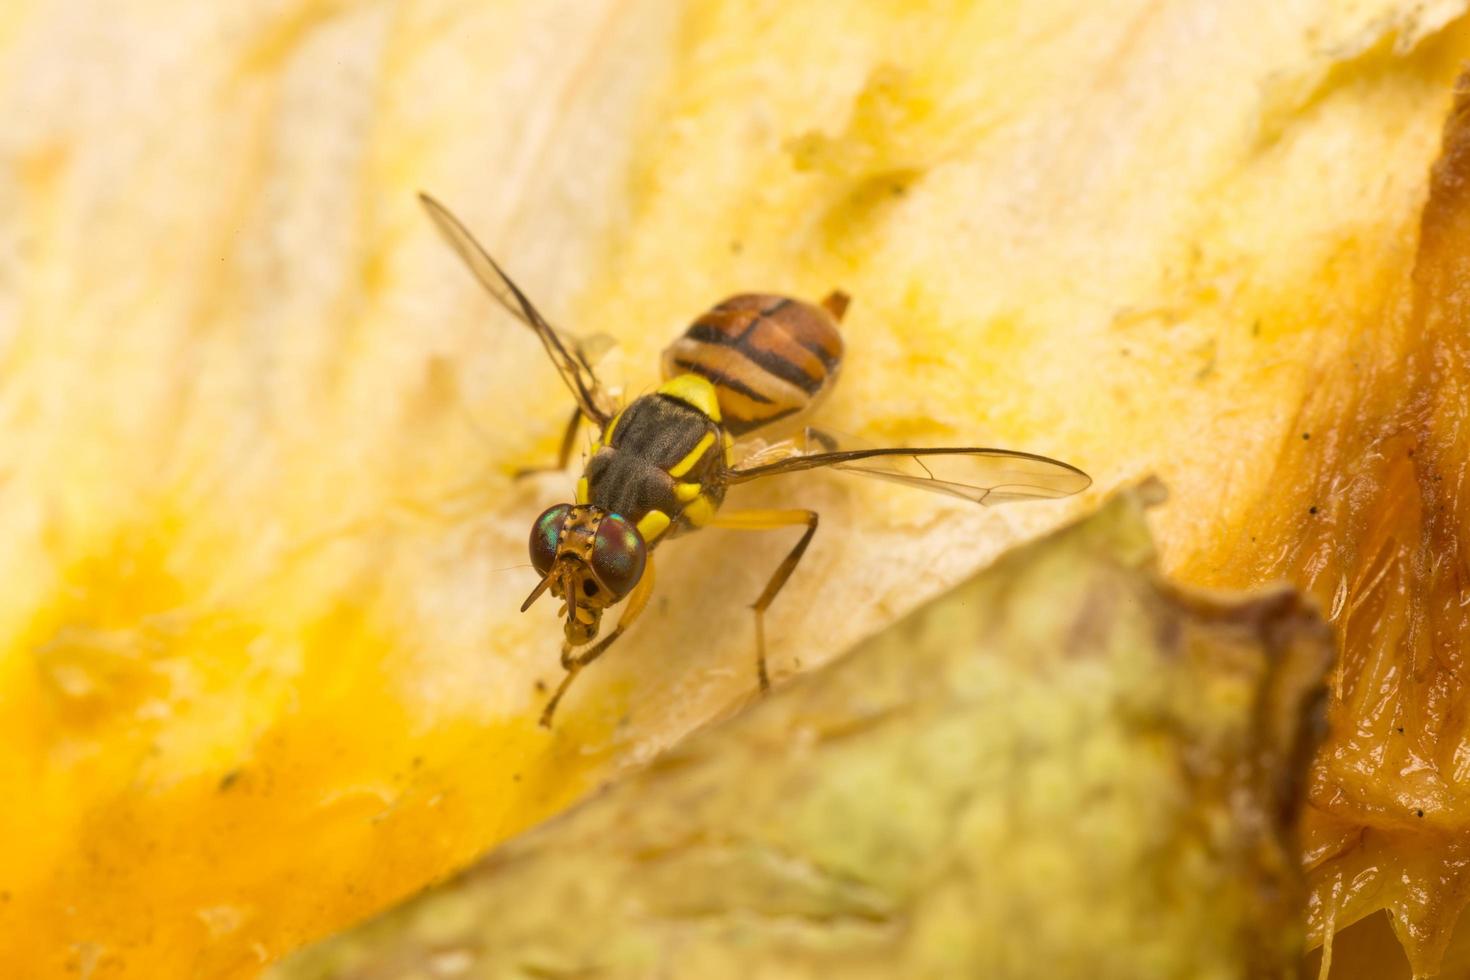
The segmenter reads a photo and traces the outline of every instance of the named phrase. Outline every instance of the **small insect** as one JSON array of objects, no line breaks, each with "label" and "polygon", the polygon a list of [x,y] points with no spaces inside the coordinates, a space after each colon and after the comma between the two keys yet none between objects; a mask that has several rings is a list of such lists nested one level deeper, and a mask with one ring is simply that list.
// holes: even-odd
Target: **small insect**
[{"label": "small insect", "polygon": [[[598,381],[585,345],[552,327],[519,288],[450,212],[426,194],[420,198],[437,228],[491,295],[535,333],[576,402],[562,439],[557,470],[568,465],[581,423],[590,423],[598,431],[573,501],[545,509],[532,526],[528,549],[539,580],[521,607],[524,612],[546,591],[564,602],[563,680],[546,705],[539,721],[549,727],[558,704],[575,677],[609,648],[644,611],[654,588],[653,552],[664,540],[705,527],[762,530],[801,526],[803,532],[754,602],[757,682],[763,692],[769,688],[763,616],[799,563],[818,528],[818,513],[806,509],[720,511],[730,486],[801,471],[831,467],[948,494],[981,504],[1072,495],[1091,485],[1089,476],[1069,464],[1025,452],[971,447],[860,448],[810,426],[796,436],[769,444],[755,439],[752,451],[737,456],[737,439],[802,417],[830,391],[842,364],[843,344],[838,328],[848,305],[848,296],[836,291],[816,305],[777,295],[741,294],[719,303],[697,319],[663,354],[663,383],[657,390],[617,407]],[[595,645],[605,609],[627,599],[615,627]]]}]

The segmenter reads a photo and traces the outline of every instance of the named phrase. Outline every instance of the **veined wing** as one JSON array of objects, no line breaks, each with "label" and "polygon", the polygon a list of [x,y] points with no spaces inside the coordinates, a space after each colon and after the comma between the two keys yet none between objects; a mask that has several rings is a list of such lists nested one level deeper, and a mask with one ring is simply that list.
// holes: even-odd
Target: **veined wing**
[{"label": "veined wing", "polygon": [[975,447],[862,447],[822,430],[809,428],[795,438],[760,449],[727,473],[731,484],[812,469],[830,467],[940,493],[985,505],[1021,500],[1059,498],[1080,492],[1092,484],[1090,477],[1072,465],[1042,456],[1018,451]]},{"label": "veined wing", "polygon": [[579,341],[554,329],[518,287],[456,217],[430,195],[421,193],[420,200],[442,236],[466,264],[477,279],[501,305],[535,332],[585,417],[599,427],[605,426],[613,414],[611,400],[596,378],[592,365],[598,356],[607,349],[607,338],[599,335]]}]

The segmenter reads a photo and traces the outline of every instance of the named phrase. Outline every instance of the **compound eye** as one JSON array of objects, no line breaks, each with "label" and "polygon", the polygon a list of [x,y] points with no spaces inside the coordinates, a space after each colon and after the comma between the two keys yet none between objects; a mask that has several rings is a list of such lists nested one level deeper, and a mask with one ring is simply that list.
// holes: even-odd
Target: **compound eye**
[{"label": "compound eye", "polygon": [[627,595],[640,580],[645,568],[647,555],[645,543],[635,527],[619,515],[609,515],[600,521],[595,535],[591,563],[592,569],[598,581],[612,593],[614,601]]},{"label": "compound eye", "polygon": [[548,508],[534,522],[529,541],[529,550],[532,563],[538,573],[544,576],[551,568],[554,563],[564,522],[571,508],[569,504],[560,504]]}]

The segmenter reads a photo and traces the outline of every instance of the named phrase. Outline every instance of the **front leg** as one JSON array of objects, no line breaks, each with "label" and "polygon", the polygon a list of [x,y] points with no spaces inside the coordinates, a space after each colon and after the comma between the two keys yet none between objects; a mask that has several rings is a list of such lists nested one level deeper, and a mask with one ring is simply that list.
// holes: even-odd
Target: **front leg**
[{"label": "front leg", "polygon": [[546,705],[540,718],[540,725],[549,729],[557,705],[571,683],[580,671],[599,657],[635,621],[645,608],[652,593],[654,585],[654,567],[653,556],[649,555],[642,577],[627,600],[628,604],[624,609],[614,629],[607,636],[580,655],[573,655],[571,647],[563,645],[561,661],[567,672],[558,688]]},{"label": "front leg", "polygon": [[757,669],[761,693],[769,690],[763,617],[766,610],[783,587],[797,566],[814,535],[818,525],[819,515],[812,510],[751,510],[718,514],[708,525],[743,530],[768,530],[805,524],[806,530],[797,543],[773,573],[764,590],[752,606],[756,617]]},{"label": "front leg", "polygon": [[581,408],[575,408],[567,424],[558,453],[558,460],[555,466],[530,467],[518,469],[513,476],[518,480],[540,473],[565,471],[574,449],[576,437],[583,415]]}]

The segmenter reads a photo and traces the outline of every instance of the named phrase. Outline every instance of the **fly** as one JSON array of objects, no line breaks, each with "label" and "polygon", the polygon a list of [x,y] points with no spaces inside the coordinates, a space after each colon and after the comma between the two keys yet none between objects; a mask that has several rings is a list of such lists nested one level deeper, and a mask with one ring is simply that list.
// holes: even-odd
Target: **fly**
[{"label": "fly", "polygon": [[[420,198],[439,231],[498,303],[535,333],[576,403],[561,444],[559,470],[568,465],[579,427],[586,422],[598,432],[572,502],[555,504],[533,523],[528,550],[539,580],[521,607],[524,612],[545,592],[560,600],[565,630],[560,662],[567,673],[541,714],[541,725],[549,727],[558,704],[575,677],[608,649],[645,610],[655,584],[653,552],[662,541],[705,527],[759,530],[802,528],[801,537],[775,570],[755,602],[756,674],[761,691],[769,689],[763,616],[799,564],[818,527],[818,513],[803,509],[721,511],[729,487],[788,473],[831,467],[943,493],[981,504],[1064,497],[1087,489],[1091,479],[1073,465],[1025,452],[974,447],[856,447],[814,427],[736,460],[736,440],[804,415],[830,392],[841,367],[844,348],[839,329],[849,298],[837,290],[817,304],[775,295],[741,294],[721,302],[699,317],[662,355],[663,384],[654,392],[617,407],[597,379],[585,346],[552,327],[520,289],[450,212],[426,194]],[[598,641],[604,611],[626,599],[615,626]]]}]

